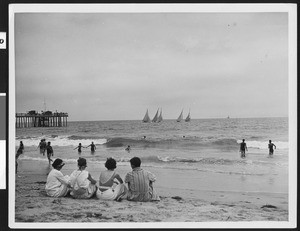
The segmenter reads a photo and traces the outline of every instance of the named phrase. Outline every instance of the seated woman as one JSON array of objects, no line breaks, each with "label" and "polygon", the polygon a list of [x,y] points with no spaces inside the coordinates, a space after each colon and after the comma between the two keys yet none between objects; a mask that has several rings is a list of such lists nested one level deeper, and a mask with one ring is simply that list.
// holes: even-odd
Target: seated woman
[{"label": "seated woman", "polygon": [[70,182],[72,189],[70,193],[70,194],[73,198],[80,199],[87,199],[92,197],[95,193],[97,189],[95,183],[96,185],[96,180],[93,179],[88,171],[85,170],[87,166],[86,159],[84,158],[80,158],[77,160],[78,166],[78,170],[73,171],[71,175],[70,176]]},{"label": "seated woman", "polygon": [[118,173],[115,172],[116,166],[116,161],[112,158],[108,158],[104,166],[108,169],[106,170],[101,172],[100,175],[99,181],[99,185],[98,189],[96,193],[97,198],[105,200],[115,200],[119,201],[124,198],[126,198],[127,190],[126,186],[123,184],[123,180],[121,178]]},{"label": "seated woman", "polygon": [[70,190],[69,188],[70,184],[69,183],[69,176],[67,175],[64,176],[62,172],[60,171],[64,165],[65,165],[61,159],[57,158],[53,163],[52,166],[53,168],[48,175],[46,184],[45,189],[46,192],[48,196],[55,197],[63,197],[67,195]]}]

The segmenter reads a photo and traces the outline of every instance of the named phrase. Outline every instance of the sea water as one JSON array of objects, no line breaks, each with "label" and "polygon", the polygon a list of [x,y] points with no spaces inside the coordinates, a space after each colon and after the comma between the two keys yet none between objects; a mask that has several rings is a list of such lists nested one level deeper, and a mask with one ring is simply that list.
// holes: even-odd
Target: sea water
[{"label": "sea water", "polygon": [[[102,166],[108,157],[114,157],[119,165],[129,165],[129,160],[136,155],[141,158],[143,167],[160,170],[165,169],[167,173],[172,174],[180,180],[181,187],[185,188],[189,187],[202,190],[255,191],[288,193],[288,161],[289,155],[288,128],[288,118],[225,118],[223,119],[194,119],[189,122],[177,122],[173,120],[165,120],[159,123],[144,123],[140,121],[93,121],[69,122],[67,127],[16,128],[16,150],[21,140],[24,144],[25,151],[22,159],[30,159],[46,163],[48,158],[40,154],[38,147],[39,142],[43,138],[51,142],[54,152],[54,158],[62,158],[65,162],[75,163],[79,156],[86,158],[89,163],[98,163]],[[248,148],[245,158],[241,158],[239,151],[239,144],[244,138]],[[81,143],[85,147],[92,143],[96,144],[96,151],[92,154],[89,148],[83,148],[81,153],[74,149]],[[270,139],[277,147],[272,158],[268,154],[268,143]],[[129,144],[132,150],[128,153],[125,149]],[[176,187],[175,178],[172,187]]]}]

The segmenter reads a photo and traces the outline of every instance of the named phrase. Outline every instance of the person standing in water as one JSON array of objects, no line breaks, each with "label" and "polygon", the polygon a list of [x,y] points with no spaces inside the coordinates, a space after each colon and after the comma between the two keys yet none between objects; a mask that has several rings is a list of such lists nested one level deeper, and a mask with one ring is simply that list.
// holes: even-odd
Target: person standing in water
[{"label": "person standing in water", "polygon": [[274,152],[273,146],[276,150],[276,146],[271,142],[273,141],[269,140],[268,149],[269,147],[269,155],[272,156]]},{"label": "person standing in water", "polygon": [[24,145],[22,141],[20,141],[19,149],[21,153],[22,155],[24,150]]},{"label": "person standing in water", "polygon": [[93,141],[91,144],[86,147],[86,148],[91,147],[91,152],[94,153],[96,149],[96,146]]},{"label": "person standing in water", "polygon": [[245,151],[247,150],[248,152],[247,146],[245,142],[245,138],[244,140],[243,138],[242,143],[240,143],[240,147],[241,157],[244,158],[245,158]]},{"label": "person standing in water", "polygon": [[47,152],[47,156],[49,163],[49,165],[52,163],[50,162],[54,160],[50,159],[52,158],[50,157],[54,155],[53,150],[51,145],[51,141],[50,143],[49,141],[46,147]]},{"label": "person standing in water", "polygon": [[81,153],[81,148],[83,148],[83,147],[80,142],[79,145],[73,150],[78,149],[78,153]]},{"label": "person standing in water", "polygon": [[125,150],[129,153],[131,150],[131,148],[129,144]]},{"label": "person standing in water", "polygon": [[19,148],[18,148],[15,158],[15,173],[17,173],[18,169],[18,159],[21,154],[23,154],[23,151]]},{"label": "person standing in water", "polygon": [[47,145],[45,139],[41,139],[40,144],[39,142],[38,148],[40,148],[40,154],[43,154],[43,157],[45,155],[46,147]]}]

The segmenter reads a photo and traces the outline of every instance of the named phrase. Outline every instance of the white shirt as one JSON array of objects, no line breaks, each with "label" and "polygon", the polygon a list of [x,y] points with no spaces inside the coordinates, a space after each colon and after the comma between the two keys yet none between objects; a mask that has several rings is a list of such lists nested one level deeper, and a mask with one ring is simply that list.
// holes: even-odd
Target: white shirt
[{"label": "white shirt", "polygon": [[71,186],[74,190],[78,190],[79,188],[83,188],[88,189],[89,193],[91,191],[90,188],[91,183],[88,179],[89,172],[85,170],[74,170],[70,176],[70,180]]},{"label": "white shirt", "polygon": [[56,169],[52,169],[48,175],[46,184],[45,189],[48,195],[53,196],[61,191],[61,187],[64,183],[64,185],[68,185],[69,183],[69,177],[68,175],[64,176],[62,172]]}]

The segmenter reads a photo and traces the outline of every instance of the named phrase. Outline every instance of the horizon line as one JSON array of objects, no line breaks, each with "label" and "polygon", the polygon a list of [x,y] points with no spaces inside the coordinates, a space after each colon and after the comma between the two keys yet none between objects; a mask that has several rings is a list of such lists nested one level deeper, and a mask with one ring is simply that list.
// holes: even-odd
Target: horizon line
[{"label": "horizon line", "polygon": [[[215,119],[224,119],[228,120],[233,119],[252,119],[269,118],[289,118],[289,116],[263,116],[259,117],[229,117],[231,118],[225,117],[219,117],[201,118],[192,118],[191,121],[194,120],[198,120]],[[112,120],[70,120],[67,122],[97,122],[101,121],[105,122],[112,121],[141,121],[142,123],[142,119],[116,119]],[[176,118],[172,119],[164,119],[162,120],[172,121],[172,120],[176,121]],[[150,123],[152,123],[151,121]]]}]

